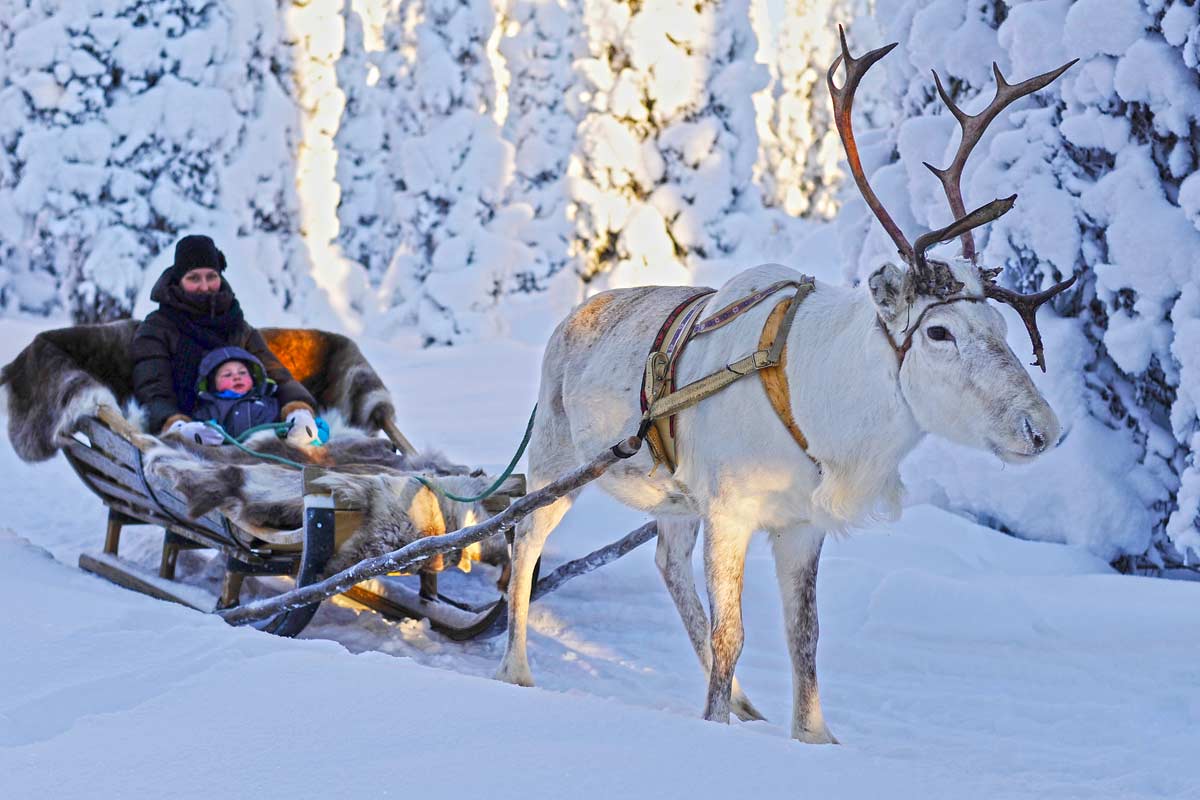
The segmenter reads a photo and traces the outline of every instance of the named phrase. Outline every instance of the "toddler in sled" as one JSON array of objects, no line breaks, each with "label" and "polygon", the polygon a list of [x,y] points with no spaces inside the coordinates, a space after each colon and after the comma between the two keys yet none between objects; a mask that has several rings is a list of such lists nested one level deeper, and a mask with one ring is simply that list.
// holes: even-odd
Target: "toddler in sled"
[{"label": "toddler in sled", "polygon": [[279,405],[275,395],[276,384],[267,377],[261,361],[244,349],[236,347],[222,347],[211,351],[204,356],[199,367],[200,377],[196,384],[197,400],[193,415],[197,422],[179,424],[179,433],[193,439],[197,444],[220,445],[226,441],[220,431],[206,424],[209,420],[215,422],[232,437],[237,439],[256,426],[274,423],[278,416]]},{"label": "toddler in sled", "polygon": [[[194,418],[201,421],[214,421],[233,438],[238,439],[253,428],[274,423],[279,417],[279,405],[276,395],[276,385],[267,375],[265,368],[259,359],[244,349],[230,346],[211,350],[201,361],[197,386],[197,403],[193,413]],[[196,442],[206,444],[221,444],[224,440],[219,431],[209,427],[207,441],[203,435]],[[317,437],[314,430],[308,439]]]},{"label": "toddler in sled", "polygon": [[[279,403],[276,396],[277,386],[268,376],[265,367],[259,359],[244,349],[230,346],[211,350],[201,361],[197,386],[197,403],[193,412],[197,422],[180,423],[179,433],[201,445],[221,445],[227,442],[221,430],[237,441],[256,428],[275,425],[279,415]],[[321,420],[310,422],[298,418],[293,424],[305,424],[304,441],[313,445],[323,444],[328,438],[328,430]],[[210,426],[214,421],[221,429]]]}]

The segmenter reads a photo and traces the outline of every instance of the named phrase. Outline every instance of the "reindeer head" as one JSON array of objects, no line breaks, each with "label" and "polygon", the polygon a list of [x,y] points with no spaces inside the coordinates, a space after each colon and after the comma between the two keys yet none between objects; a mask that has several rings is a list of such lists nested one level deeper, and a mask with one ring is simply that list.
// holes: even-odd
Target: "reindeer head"
[{"label": "reindeer head", "polygon": [[[974,447],[990,450],[1005,461],[1018,461],[1038,455],[1057,441],[1061,429],[1057,418],[1007,344],[1005,320],[986,301],[991,298],[1016,308],[1029,333],[1037,365],[1045,372],[1044,352],[1035,314],[1038,307],[1073,284],[1075,276],[1035,295],[1021,295],[996,285],[999,269],[980,269],[971,231],[1011,210],[1017,196],[995,200],[967,214],[959,183],[967,158],[989,123],[1009,104],[1048,85],[1075,62],[1015,85],[1009,85],[995,64],[996,96],[980,114],[967,115],[950,99],[935,71],[936,89],[960,125],[963,135],[951,165],[943,170],[925,164],[941,181],[955,220],[946,227],[921,235],[913,245],[908,242],[869,185],[854,140],[850,116],[855,91],[865,72],[897,45],[892,44],[855,58],[850,55],[844,33],[839,26],[842,53],[829,68],[827,78],[834,105],[835,120],[852,173],[865,200],[896,245],[905,269],[889,263],[872,274],[868,283],[878,314],[879,325],[898,357],[900,386],[919,425],[925,430]],[[957,238],[962,239],[962,259],[949,263],[929,259],[926,254],[934,245]],[[847,79],[840,89],[833,78],[839,64],[844,64]]]}]

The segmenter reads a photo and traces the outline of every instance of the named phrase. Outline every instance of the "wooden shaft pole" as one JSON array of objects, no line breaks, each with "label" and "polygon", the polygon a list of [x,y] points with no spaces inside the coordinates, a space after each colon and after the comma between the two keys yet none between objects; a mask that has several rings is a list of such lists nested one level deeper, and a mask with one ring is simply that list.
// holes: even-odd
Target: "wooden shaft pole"
[{"label": "wooden shaft pole", "polygon": [[389,417],[383,423],[381,427],[390,440],[404,455],[411,456],[416,454],[417,450],[399,429],[394,420]]},{"label": "wooden shaft pole", "polygon": [[598,478],[617,461],[631,456],[639,450],[642,443],[638,437],[631,437],[600,453],[585,465],[516,501],[504,511],[480,523],[445,535],[421,538],[395,551],[364,560],[323,580],[290,591],[277,596],[218,613],[230,624],[242,624],[306,606],[343,592],[362,581],[391,572],[407,572],[417,564],[434,555],[460,549],[512,528],[527,515]]}]

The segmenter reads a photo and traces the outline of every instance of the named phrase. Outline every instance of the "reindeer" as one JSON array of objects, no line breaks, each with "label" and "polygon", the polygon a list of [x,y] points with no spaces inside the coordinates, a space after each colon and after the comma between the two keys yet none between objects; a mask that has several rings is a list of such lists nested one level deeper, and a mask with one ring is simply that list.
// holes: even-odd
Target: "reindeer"
[{"label": "reindeer", "polygon": [[[993,453],[1004,462],[1023,463],[1053,447],[1060,435],[1060,422],[1006,342],[1006,323],[987,298],[1013,304],[1026,322],[1039,367],[1046,368],[1034,317],[1037,307],[1072,284],[1074,277],[1036,295],[1019,295],[994,284],[998,271],[978,268],[971,230],[1010,209],[1016,195],[965,214],[959,182],[968,155],[990,121],[1011,102],[1048,85],[1072,64],[1012,86],[996,67],[997,91],[989,106],[977,116],[966,115],[950,100],[935,73],[938,91],[962,127],[962,141],[950,167],[933,172],[941,179],[956,220],[909,243],[871,190],[858,157],[850,117],[855,90],[866,71],[896,45],[851,58],[843,32],[841,54],[827,71],[837,124],[857,187],[897,247],[906,268],[884,263],[868,278],[866,290],[818,283],[802,303],[783,342],[786,356],[780,365],[791,391],[786,409],[803,436],[789,435],[758,380],[740,380],[677,414],[676,468],[656,471],[644,449],[599,480],[613,497],[654,517],[659,525],[656,562],[709,682],[703,718],[727,723],[731,711],[743,720],[763,718],[733,677],[743,642],[741,596],[746,548],[753,532],[764,531],[770,537],[784,610],[793,677],[792,737],[811,743],[836,743],[822,713],[815,667],[818,621],[814,592],[823,537],[879,515],[898,515],[902,491],[898,464],[929,433]],[[646,356],[664,318],[697,290],[693,287],[642,287],[600,293],[574,310],[555,330],[544,353],[537,416],[529,449],[529,488],[537,489],[607,444],[640,430],[639,398]],[[516,534],[508,596],[508,640],[497,679],[526,686],[534,685],[525,649],[531,575],[546,540],[575,499],[568,495],[528,517]],[[720,371],[760,339],[770,303],[756,305],[721,327],[692,340],[676,365],[681,384]],[[800,281],[804,277],[783,266],[768,263],[737,274],[713,296],[708,308],[720,308],[779,281]],[[691,559],[701,521],[705,529],[703,555],[712,625],[694,587]],[[947,263],[925,257],[932,245],[961,237],[963,258]],[[840,63],[847,73],[841,89],[833,81]]]}]

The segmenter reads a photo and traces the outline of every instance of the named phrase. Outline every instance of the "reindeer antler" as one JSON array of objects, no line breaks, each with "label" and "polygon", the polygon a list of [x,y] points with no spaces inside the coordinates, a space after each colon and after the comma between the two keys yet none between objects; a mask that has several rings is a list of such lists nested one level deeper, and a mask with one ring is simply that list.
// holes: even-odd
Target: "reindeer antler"
[{"label": "reindeer antler", "polygon": [[[841,52],[828,69],[827,82],[833,100],[835,121],[855,181],[867,204],[895,243],[902,258],[915,270],[919,285],[925,292],[944,297],[961,290],[962,286],[944,265],[937,261],[938,268],[926,261],[926,252],[938,243],[961,237],[963,257],[975,264],[977,255],[971,230],[1002,216],[1012,208],[1017,196],[994,200],[967,214],[960,184],[966,161],[988,126],[1008,105],[1047,86],[1079,60],[1075,59],[1060,67],[1017,84],[1008,84],[995,62],[993,68],[997,86],[994,98],[984,110],[974,115],[966,114],[952,101],[935,70],[933,74],[939,95],[961,127],[962,135],[956,155],[948,167],[940,169],[924,163],[941,181],[955,219],[949,226],[922,235],[911,246],[870,186],[861,163],[851,124],[851,111],[855,93],[862,78],[871,67],[896,47],[895,43],[873,50],[858,58],[851,57],[843,27],[839,25]],[[1041,337],[1036,325],[1036,310],[1043,304],[1072,285],[1076,276],[1036,294],[1022,295],[1000,287],[994,282],[999,270],[980,270],[985,296],[1008,304],[1017,310],[1026,326],[1034,349],[1035,363],[1044,372],[1046,368]],[[834,76],[839,64],[845,64],[846,80],[841,90],[835,85]]]},{"label": "reindeer antler", "polygon": [[[831,65],[827,73],[827,82],[833,103],[835,123],[843,144],[851,171],[857,185],[867,204],[892,239],[905,262],[914,264],[914,253],[912,245],[907,241],[870,186],[862,166],[852,128],[851,111],[855,93],[862,78],[871,67],[899,44],[893,43],[869,52],[860,58],[855,58],[850,55],[843,27],[838,26],[842,52]],[[834,76],[838,66],[845,63],[846,79],[842,89],[835,87]]]},{"label": "reindeer antler", "polygon": [[992,280],[984,280],[984,293],[988,297],[1012,306],[1019,314],[1027,329],[1034,351],[1035,361],[1031,364],[1038,366],[1044,373],[1046,369],[1042,340],[1036,322],[1036,312],[1040,306],[1075,283],[1078,275],[1072,275],[1072,277],[1038,293],[1026,295],[1011,291],[1000,286]]},{"label": "reindeer antler", "polygon": [[968,240],[972,237],[970,231],[1007,213],[1015,203],[1018,195],[1014,194],[1007,198],[993,200],[968,214],[964,214],[947,226],[925,234],[918,238],[914,246],[919,261],[924,261],[926,252],[936,244],[961,236]]},{"label": "reindeer antler", "polygon": [[[855,93],[862,78],[871,67],[899,44],[893,43],[869,52],[858,58],[853,57],[849,51],[844,29],[839,25],[839,34],[842,52],[831,65],[827,74],[827,81],[833,102],[835,122],[844,146],[851,171],[857,185],[867,204],[894,242],[903,260],[914,268],[921,283],[940,296],[961,289],[962,285],[947,274],[942,275],[928,264],[924,253],[936,243],[958,236],[969,236],[969,231],[998,217],[1009,210],[1015,197],[1004,200],[996,200],[968,214],[961,208],[955,209],[956,219],[950,226],[924,235],[917,240],[916,246],[909,243],[870,186],[862,166],[852,128],[851,113]],[[846,79],[842,89],[835,85],[834,76],[840,63],[845,65]]]},{"label": "reindeer antler", "polygon": [[[1058,68],[1016,84],[1008,84],[996,63],[992,64],[997,86],[995,95],[986,108],[978,114],[968,115],[960,109],[948,95],[936,71],[933,75],[939,95],[961,127],[961,139],[956,154],[949,167],[938,169],[926,162],[925,166],[940,179],[956,222],[935,234],[946,234],[927,241],[929,234],[917,241],[918,257],[923,259],[922,243],[927,248],[941,241],[947,241],[956,235],[961,236],[963,257],[975,264],[977,256],[971,230],[975,224],[958,231],[958,224],[964,219],[965,207],[961,189],[961,178],[967,159],[990,123],[1011,103],[1047,86],[1079,60],[1075,59]],[[1036,294],[1024,295],[1005,289],[995,283],[996,271],[981,271],[986,296],[1012,306],[1019,314],[1027,329],[1034,350],[1035,364],[1045,372],[1046,368],[1042,340],[1036,322],[1037,308],[1075,283],[1076,276]],[[985,206],[968,216],[974,217],[989,206]],[[1016,195],[1006,201],[1011,207]],[[994,219],[1009,208],[989,218]]]},{"label": "reindeer antler", "polygon": [[[962,135],[956,155],[949,166],[940,170],[927,162],[922,162],[941,182],[948,199],[952,213],[956,219],[963,217],[966,211],[960,185],[962,175],[967,159],[990,123],[1011,103],[1048,85],[1079,60],[1075,59],[1058,68],[1014,85],[1009,85],[994,61],[992,65],[997,85],[994,98],[984,110],[974,115],[968,115],[957,106],[947,93],[936,71],[932,71],[939,96],[960,125]],[[976,255],[972,235],[968,229],[961,232],[963,247],[963,256],[974,263]]]}]

